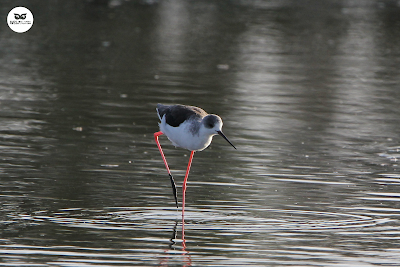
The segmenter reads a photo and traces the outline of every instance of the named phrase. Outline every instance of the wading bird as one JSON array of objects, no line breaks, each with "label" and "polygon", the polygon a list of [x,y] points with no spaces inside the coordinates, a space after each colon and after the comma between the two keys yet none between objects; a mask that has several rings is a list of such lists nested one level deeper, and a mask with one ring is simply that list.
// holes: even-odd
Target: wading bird
[{"label": "wading bird", "polygon": [[209,114],[199,107],[182,105],[169,105],[157,104],[157,113],[161,122],[159,123],[160,131],[153,134],[169,175],[177,208],[178,208],[178,204],[176,187],[174,179],[172,175],[158,139],[160,135],[165,134],[174,146],[184,148],[190,150],[191,152],[182,188],[182,220],[184,216],[185,200],[186,185],[193,157],[195,151],[201,151],[208,147],[210,144],[214,135],[220,135],[231,145],[236,149],[236,148],[222,132],[222,119],[218,116],[213,114]]}]

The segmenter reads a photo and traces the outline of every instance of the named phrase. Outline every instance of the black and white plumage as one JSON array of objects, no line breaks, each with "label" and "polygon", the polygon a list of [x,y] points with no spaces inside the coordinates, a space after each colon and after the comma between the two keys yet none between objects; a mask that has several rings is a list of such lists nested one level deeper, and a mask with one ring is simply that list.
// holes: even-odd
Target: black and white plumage
[{"label": "black and white plumage", "polygon": [[159,141],[159,136],[165,134],[172,143],[176,146],[184,148],[191,151],[187,168],[182,188],[182,239],[184,239],[184,221],[185,195],[188,177],[194,153],[203,150],[209,146],[214,135],[220,135],[236,149],[235,147],[222,132],[222,119],[218,116],[213,114],[209,114],[202,109],[194,106],[178,105],[169,105],[157,104],[157,113],[161,122],[159,123],[160,131],[153,134],[163,160],[169,175],[177,209],[178,207],[178,200],[176,186],[175,182],[170,170],[166,159]]},{"label": "black and white plumage", "polygon": [[234,145],[229,141],[222,131],[223,122],[219,115],[209,114],[199,107],[182,105],[169,105],[157,104],[157,113],[161,122],[159,123],[160,131],[165,134],[168,138],[175,146],[184,148],[193,151],[199,151],[203,150],[209,146],[214,135],[220,135],[236,149]]}]

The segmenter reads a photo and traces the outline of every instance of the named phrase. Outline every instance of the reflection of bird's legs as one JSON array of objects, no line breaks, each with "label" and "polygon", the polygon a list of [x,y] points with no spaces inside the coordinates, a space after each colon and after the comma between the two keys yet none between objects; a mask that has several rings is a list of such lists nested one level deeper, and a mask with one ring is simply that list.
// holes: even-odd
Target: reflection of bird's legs
[{"label": "reflection of bird's legs", "polygon": [[171,250],[176,243],[175,240],[177,236],[177,231],[176,231],[178,223],[178,221],[176,221],[174,227],[173,226],[173,231],[172,235],[170,239],[170,243],[169,247]]},{"label": "reflection of bird's legs", "polygon": [[175,224],[173,228],[173,232],[171,238],[169,239],[170,243],[168,247],[170,248],[165,250],[164,249],[165,257],[162,257],[160,262],[158,266],[168,266],[168,262],[170,258],[171,254],[168,250],[175,250],[174,245],[176,244],[175,240],[177,235],[177,231],[176,231],[178,223],[178,221],[175,221]]}]

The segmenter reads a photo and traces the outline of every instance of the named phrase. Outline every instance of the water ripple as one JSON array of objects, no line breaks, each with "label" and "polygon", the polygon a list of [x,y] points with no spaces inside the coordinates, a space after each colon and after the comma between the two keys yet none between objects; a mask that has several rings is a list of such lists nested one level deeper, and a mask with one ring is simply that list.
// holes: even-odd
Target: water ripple
[{"label": "water ripple", "polygon": [[[340,229],[369,227],[390,222],[389,218],[377,218],[370,216],[344,213],[298,210],[262,209],[249,209],[245,207],[237,206],[215,206],[211,209],[201,208],[187,208],[185,214],[186,227],[191,230],[209,230],[229,232],[243,232],[288,231],[328,231]],[[135,230],[139,227],[148,229],[169,230],[171,222],[180,221],[180,212],[176,209],[165,207],[138,208],[116,207],[106,209],[110,211],[105,214],[100,210],[62,210],[56,213],[47,215],[34,215],[22,214],[11,216],[16,220],[29,220],[37,222],[46,221],[63,225],[69,227],[92,228],[106,230]],[[260,217],[253,214],[266,214],[265,217]]]},{"label": "water ripple", "polygon": [[[358,215],[355,209],[348,212],[330,212],[295,209],[253,209],[243,206],[214,205],[213,207],[188,208],[185,217],[185,226],[186,240],[180,240],[180,211],[167,207],[110,207],[103,210],[96,210],[76,208],[61,209],[56,212],[42,211],[31,214],[19,214],[9,215],[11,221],[24,221],[47,227],[65,227],[65,234],[71,229],[75,232],[102,234],[106,239],[104,243],[75,246],[72,241],[52,246],[39,246],[14,243],[10,244],[4,243],[0,245],[0,254],[19,259],[20,266],[27,262],[32,266],[46,266],[43,262],[32,260],[39,257],[42,261],[51,260],[46,263],[61,266],[120,265],[139,264],[145,262],[149,265],[176,264],[180,266],[193,261],[197,264],[217,266],[245,265],[262,266],[269,261],[275,264],[295,264],[297,260],[301,260],[303,265],[313,265],[317,258],[327,260],[349,260],[344,256],[337,255],[338,248],[331,248],[331,242],[325,243],[330,239],[334,240],[338,235],[342,238],[358,236],[360,244],[374,239],[379,240],[400,237],[400,229],[390,223],[394,220],[380,216],[366,215]],[[283,237],[286,243],[283,247],[273,245]],[[230,257],[226,257],[224,253],[235,253],[236,262]],[[221,242],[221,239],[230,239],[230,242]],[[385,212],[397,212],[397,210],[385,210]],[[364,253],[355,249],[353,253]],[[299,246],[299,241],[305,245]],[[390,257],[395,257],[391,252]],[[339,207],[342,211],[347,210]],[[114,249],[115,244],[118,248]]]}]

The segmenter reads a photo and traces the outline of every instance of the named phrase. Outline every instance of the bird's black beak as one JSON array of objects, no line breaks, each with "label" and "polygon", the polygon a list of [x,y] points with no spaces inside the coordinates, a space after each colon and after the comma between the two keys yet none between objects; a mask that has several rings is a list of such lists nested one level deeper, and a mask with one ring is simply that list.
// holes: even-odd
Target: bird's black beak
[{"label": "bird's black beak", "polygon": [[236,148],[229,140],[223,133],[222,131],[217,131],[217,133],[225,139],[230,145],[236,149]]}]

